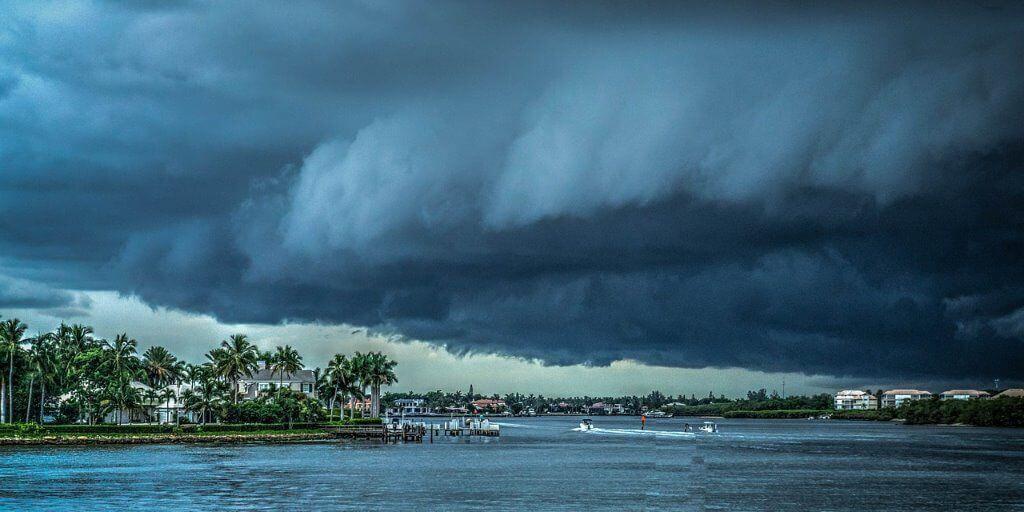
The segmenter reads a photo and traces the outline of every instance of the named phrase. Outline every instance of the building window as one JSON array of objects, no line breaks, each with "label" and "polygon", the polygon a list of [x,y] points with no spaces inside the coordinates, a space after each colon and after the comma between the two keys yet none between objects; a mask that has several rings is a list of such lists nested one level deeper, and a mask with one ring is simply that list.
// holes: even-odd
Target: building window
[{"label": "building window", "polygon": [[259,383],[258,386],[258,390],[261,391],[265,391],[269,389],[271,384],[267,383]]}]

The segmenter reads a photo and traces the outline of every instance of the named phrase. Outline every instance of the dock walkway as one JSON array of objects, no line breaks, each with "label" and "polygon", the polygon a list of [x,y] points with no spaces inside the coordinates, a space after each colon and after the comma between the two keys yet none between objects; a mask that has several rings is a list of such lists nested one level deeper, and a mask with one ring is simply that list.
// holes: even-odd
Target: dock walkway
[{"label": "dock walkway", "polygon": [[433,442],[434,437],[462,437],[466,436],[495,437],[500,437],[500,426],[474,420],[453,420],[440,424],[414,423],[385,423],[378,425],[331,425],[327,424],[319,426],[324,431],[340,438],[375,439],[385,442],[422,442],[426,438]]}]

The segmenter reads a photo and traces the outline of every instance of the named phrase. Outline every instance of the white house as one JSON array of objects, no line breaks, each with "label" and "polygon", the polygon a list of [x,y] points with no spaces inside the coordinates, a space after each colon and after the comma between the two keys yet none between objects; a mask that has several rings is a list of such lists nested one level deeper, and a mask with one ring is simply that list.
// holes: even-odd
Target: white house
[{"label": "white house", "polygon": [[625,407],[621,404],[610,404],[602,402],[598,402],[591,405],[588,409],[589,414],[596,415],[618,415],[625,414]]},{"label": "white house", "polygon": [[295,372],[279,372],[272,370],[264,364],[249,377],[243,377],[238,381],[242,399],[254,399],[273,388],[285,388],[304,393],[311,398],[316,398],[316,379],[312,370],[299,370]]},{"label": "white house", "polygon": [[431,412],[430,408],[425,406],[425,399],[396,399],[394,402],[396,406],[387,410],[388,414],[392,416],[430,414]]},{"label": "white house", "polygon": [[892,389],[884,392],[882,396],[882,407],[900,407],[904,402],[909,401],[929,398],[933,395],[931,392],[913,389]]},{"label": "white house", "polygon": [[878,408],[878,398],[867,392],[859,390],[840,390],[835,397],[835,410],[866,410]]},{"label": "white house", "polygon": [[988,392],[968,389],[956,389],[944,391],[940,394],[941,400],[963,400],[987,398],[991,396]]}]

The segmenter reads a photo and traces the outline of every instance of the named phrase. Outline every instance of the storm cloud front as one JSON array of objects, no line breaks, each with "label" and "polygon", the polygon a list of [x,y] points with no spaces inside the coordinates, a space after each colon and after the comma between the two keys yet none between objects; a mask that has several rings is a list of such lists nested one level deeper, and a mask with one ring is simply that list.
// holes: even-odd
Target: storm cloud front
[{"label": "storm cloud front", "polygon": [[89,308],[67,290],[114,290],[153,305],[212,315],[225,322],[275,324],[286,320],[343,323],[444,346],[455,353],[497,353],[562,365],[630,360],[685,368],[728,367],[846,377],[1009,378],[1024,367],[1024,11],[1013,4],[983,3],[829,5],[644,3],[626,7],[600,3],[340,2],[274,4],[182,1],[163,3],[64,2],[0,3],[0,215],[0,307]]}]

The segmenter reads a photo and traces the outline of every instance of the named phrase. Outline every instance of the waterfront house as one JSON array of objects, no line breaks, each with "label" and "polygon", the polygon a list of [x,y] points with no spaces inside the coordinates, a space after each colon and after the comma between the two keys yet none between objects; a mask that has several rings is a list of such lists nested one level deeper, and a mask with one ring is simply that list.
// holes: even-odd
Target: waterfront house
[{"label": "waterfront house", "polygon": [[369,414],[371,407],[371,399],[372,398],[368,397],[360,400],[356,400],[350,405],[346,403],[345,408],[350,410],[354,410],[362,414]]},{"label": "waterfront house", "polygon": [[565,413],[572,412],[573,408],[571,404],[564,402],[558,402],[560,403],[550,405],[548,411],[554,413]]},{"label": "waterfront house", "polygon": [[1024,389],[1018,388],[1010,388],[1012,389],[1007,389],[995,395],[994,398],[1011,397],[1020,398],[1024,398]]},{"label": "waterfront house", "polygon": [[965,389],[956,389],[944,391],[939,395],[942,400],[964,400],[989,398],[990,394],[984,391]]},{"label": "waterfront house", "polygon": [[477,412],[492,413],[504,413],[507,409],[507,405],[504,400],[484,399],[472,401],[472,405]]},{"label": "waterfront house", "polygon": [[608,415],[625,414],[625,407],[621,404],[609,404],[602,402],[598,402],[591,405],[588,409],[589,414],[594,415]]},{"label": "waterfront house", "polygon": [[430,408],[425,406],[425,399],[396,399],[394,401],[395,407],[389,408],[387,412],[389,416],[413,415],[430,414],[431,412]]},{"label": "waterfront house", "polygon": [[907,401],[923,399],[932,397],[932,393],[925,391],[913,389],[892,389],[884,392],[882,396],[882,407],[898,407]]},{"label": "waterfront house", "polygon": [[312,398],[316,398],[316,379],[312,370],[299,370],[295,372],[280,372],[270,369],[266,364],[262,364],[260,368],[250,376],[240,378],[239,383],[240,393],[243,399],[253,399],[270,390],[280,387],[303,393]]},{"label": "waterfront house", "polygon": [[836,410],[869,410],[878,408],[878,398],[868,392],[860,390],[841,390],[836,395],[834,401]]}]

